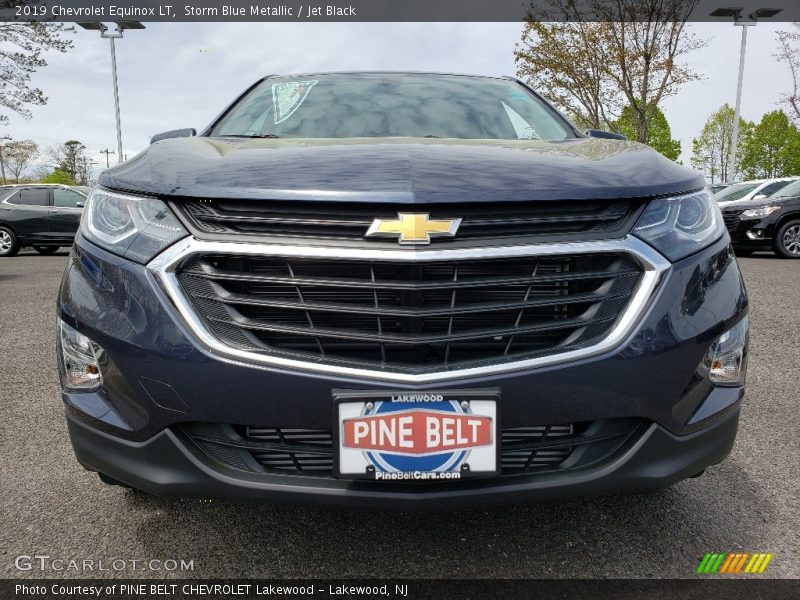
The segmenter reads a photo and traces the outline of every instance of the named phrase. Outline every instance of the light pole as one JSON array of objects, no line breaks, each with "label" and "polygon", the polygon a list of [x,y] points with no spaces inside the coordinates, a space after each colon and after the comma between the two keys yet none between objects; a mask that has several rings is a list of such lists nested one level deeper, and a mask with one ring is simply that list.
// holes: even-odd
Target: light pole
[{"label": "light pole", "polygon": [[[6,183],[6,179],[4,165],[3,152],[2,154],[4,144],[0,143],[0,173],[2,177],[2,184],[5,185]],[[13,139],[10,136],[6,135],[0,138],[0,142],[9,141]]]},{"label": "light pole", "polygon": [[737,88],[734,117],[731,142],[729,151],[727,176],[725,183],[732,183],[735,173],[735,160],[738,147],[738,141],[740,110],[747,34],[748,26],[755,26],[759,18],[770,18],[780,13],[783,9],[760,8],[749,14],[746,20],[742,20],[742,8],[719,8],[712,12],[709,16],[720,17],[732,17],[735,26],[741,26],[742,30],[739,65]]},{"label": "light pole", "polygon": [[95,30],[100,32],[102,38],[107,38],[110,42],[112,69],[112,77],[114,93],[116,125],[118,152],[117,151],[118,163],[121,163],[123,159],[122,144],[121,125],[117,76],[117,72],[115,46],[115,39],[123,37],[124,30],[129,29],[145,29],[145,25],[137,21],[117,21],[115,31],[110,33],[108,26],[101,22],[95,21],[82,21],[77,24],[86,30]]}]

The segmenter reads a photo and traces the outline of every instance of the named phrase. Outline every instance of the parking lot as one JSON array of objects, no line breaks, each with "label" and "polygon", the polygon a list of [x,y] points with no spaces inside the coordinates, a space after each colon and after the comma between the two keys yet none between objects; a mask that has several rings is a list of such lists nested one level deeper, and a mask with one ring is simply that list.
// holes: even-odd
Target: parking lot
[{"label": "parking lot", "polygon": [[[705,551],[775,553],[765,576],[800,578],[800,466],[798,374],[800,370],[800,261],[779,260],[767,254],[740,259],[751,301],[751,356],[740,432],[731,457],[702,476],[653,494],[552,501],[494,509],[430,514],[400,514],[324,508],[161,499],[101,483],[95,474],[85,472],[74,459],[67,435],[56,375],[53,335],[55,298],[67,253],[46,257],[27,250],[15,258],[0,260],[0,489],[0,561],[3,577],[92,576],[91,572],[16,569],[16,556],[38,554],[66,560],[127,561],[127,568],[96,573],[104,576],[283,577],[691,577]],[[193,561],[193,571],[133,569],[129,561]]]}]

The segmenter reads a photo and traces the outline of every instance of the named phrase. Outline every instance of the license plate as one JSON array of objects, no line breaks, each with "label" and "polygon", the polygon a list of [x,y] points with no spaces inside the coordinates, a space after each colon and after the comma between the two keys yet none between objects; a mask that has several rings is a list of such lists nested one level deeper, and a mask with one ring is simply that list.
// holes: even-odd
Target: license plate
[{"label": "license plate", "polygon": [[334,390],[335,421],[334,426],[334,467],[337,477],[383,481],[420,481],[453,480],[471,477],[496,476],[499,471],[498,405],[499,390],[491,389],[426,392],[370,392]]}]

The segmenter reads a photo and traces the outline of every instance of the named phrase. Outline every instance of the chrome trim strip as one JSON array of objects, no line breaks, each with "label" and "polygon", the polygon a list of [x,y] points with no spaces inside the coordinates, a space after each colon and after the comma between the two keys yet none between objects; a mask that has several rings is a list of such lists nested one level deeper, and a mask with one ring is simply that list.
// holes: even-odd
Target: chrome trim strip
[{"label": "chrome trim strip", "polygon": [[[175,243],[151,261],[147,267],[160,281],[182,320],[205,349],[214,354],[241,362],[284,369],[407,384],[423,384],[505,373],[571,361],[607,352],[618,346],[629,336],[656,289],[662,274],[670,268],[670,263],[649,245],[631,235],[621,240],[447,249],[372,249],[203,241],[190,237]],[[180,287],[177,271],[187,258],[197,253],[216,253],[234,255],[284,256],[302,258],[326,258],[417,261],[480,259],[594,253],[599,252],[626,252],[641,263],[644,273],[626,309],[606,338],[591,347],[540,357],[484,366],[418,374],[403,373],[312,362],[239,350],[223,344],[207,329]]]}]

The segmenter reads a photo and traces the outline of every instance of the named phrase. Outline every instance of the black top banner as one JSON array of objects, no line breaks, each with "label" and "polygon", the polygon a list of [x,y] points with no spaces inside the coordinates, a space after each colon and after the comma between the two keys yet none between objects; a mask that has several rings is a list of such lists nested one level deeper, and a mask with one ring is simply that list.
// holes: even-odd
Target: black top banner
[{"label": "black top banner", "polygon": [[544,21],[672,21],[711,22],[800,21],[800,0],[228,0],[223,2],[206,0],[0,0],[0,21],[97,21],[106,22],[129,21],[154,22],[240,22],[251,21],[274,22],[300,21],[363,22],[520,22],[531,17]]}]

